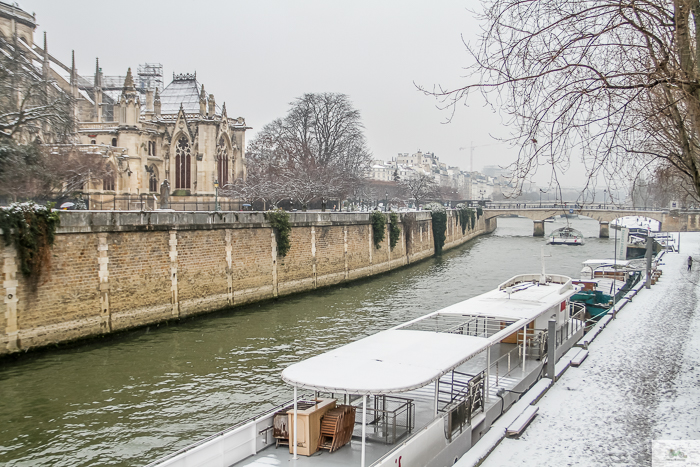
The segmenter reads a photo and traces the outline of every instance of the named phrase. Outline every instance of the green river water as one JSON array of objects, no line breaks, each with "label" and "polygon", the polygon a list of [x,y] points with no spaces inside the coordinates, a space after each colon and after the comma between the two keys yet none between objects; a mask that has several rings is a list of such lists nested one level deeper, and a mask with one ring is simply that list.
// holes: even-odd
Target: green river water
[{"label": "green river water", "polygon": [[[498,219],[498,229],[492,234],[474,240],[441,256],[374,278],[245,307],[230,309],[174,324],[155,326],[66,348],[38,352],[0,360],[0,466],[54,466],[143,465],[291,398],[292,389],[280,380],[281,370],[290,364],[487,291],[515,274],[541,271],[540,249],[545,239],[532,237],[532,220],[520,218]],[[585,259],[613,257],[613,239],[598,239],[598,222],[579,218],[570,222],[588,238],[584,247],[545,246],[547,272],[577,277]],[[547,233],[566,224],[563,220],[545,224]]]}]

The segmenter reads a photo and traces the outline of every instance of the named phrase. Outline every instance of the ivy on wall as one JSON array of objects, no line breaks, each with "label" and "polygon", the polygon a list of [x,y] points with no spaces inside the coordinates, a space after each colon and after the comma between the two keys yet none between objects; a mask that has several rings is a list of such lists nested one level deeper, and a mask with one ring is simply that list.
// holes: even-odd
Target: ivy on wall
[{"label": "ivy on wall", "polygon": [[270,223],[275,233],[277,242],[277,250],[278,256],[285,257],[291,247],[291,241],[290,237],[291,231],[291,226],[289,220],[290,218],[288,213],[282,209],[277,209],[265,213],[265,217]]},{"label": "ivy on wall", "polygon": [[432,225],[435,250],[436,253],[440,253],[444,245],[446,237],[447,215],[445,207],[438,203],[430,203],[424,208],[431,211]]},{"label": "ivy on wall", "polygon": [[401,230],[399,226],[399,218],[397,214],[392,211],[390,215],[390,247],[392,251],[395,247],[401,234]]},{"label": "ivy on wall", "polygon": [[473,230],[476,224],[477,214],[474,210],[468,207],[462,203],[460,203],[455,207],[460,226],[462,230],[463,235],[466,231],[467,227],[471,230]]},{"label": "ivy on wall", "polygon": [[52,210],[52,203],[46,206],[38,205],[32,202],[14,203],[7,207],[0,208],[0,229],[2,229],[5,245],[13,245],[17,253],[20,269],[24,277],[29,278],[36,287],[43,269],[50,269],[51,259],[50,251],[54,243],[56,230],[60,222],[58,213]]},{"label": "ivy on wall", "polygon": [[370,216],[370,219],[373,231],[373,241],[376,249],[379,249],[381,246],[381,242],[384,240],[385,236],[386,216],[380,211],[373,211]]}]

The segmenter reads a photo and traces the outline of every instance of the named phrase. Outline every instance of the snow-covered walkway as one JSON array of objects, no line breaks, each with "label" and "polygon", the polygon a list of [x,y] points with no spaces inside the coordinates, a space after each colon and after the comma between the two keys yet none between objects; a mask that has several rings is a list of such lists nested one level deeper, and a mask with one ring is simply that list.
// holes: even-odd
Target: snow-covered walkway
[{"label": "snow-covered walkway", "polygon": [[[538,403],[539,413],[520,439],[504,439],[483,463],[484,467],[509,466],[651,466],[651,441],[655,439],[700,439],[700,315],[698,303],[700,276],[700,233],[682,233],[680,254],[670,253],[664,256],[660,281],[649,290],[642,290],[603,331],[590,346],[589,356],[579,368],[570,368]],[[687,272],[687,255],[692,255],[696,261],[692,272]]]}]

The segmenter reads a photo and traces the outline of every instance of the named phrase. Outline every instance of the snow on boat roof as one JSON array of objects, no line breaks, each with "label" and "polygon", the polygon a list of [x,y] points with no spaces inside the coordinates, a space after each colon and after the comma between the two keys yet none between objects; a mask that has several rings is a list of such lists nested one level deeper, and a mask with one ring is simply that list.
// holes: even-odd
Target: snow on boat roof
[{"label": "snow on boat roof", "polygon": [[583,262],[582,264],[585,266],[592,266],[611,265],[616,264],[619,266],[628,266],[631,262],[630,260],[600,259],[591,259]]},{"label": "snow on boat roof", "polygon": [[[422,387],[434,381],[525,325],[572,295],[574,291],[570,278],[562,276],[546,276],[559,282],[538,283],[539,275],[518,276],[504,283],[497,289],[387,330],[375,334],[290,366],[282,372],[282,379],[289,384],[308,390],[357,395],[399,393]],[[453,332],[455,328],[478,319],[489,319],[491,323],[490,335],[472,336]]]},{"label": "snow on boat roof", "polygon": [[526,320],[530,321],[553,305],[560,303],[570,296],[573,291],[573,287],[570,277],[547,275],[547,283],[543,285],[538,282],[541,275],[519,275],[503,283],[496,289],[468,300],[453,305],[439,311],[442,313],[455,313],[494,317],[512,320]]},{"label": "snow on boat roof", "polygon": [[385,394],[403,392],[425,386],[447,371],[458,366],[476,352],[482,350],[488,343],[488,339],[479,337],[411,330],[390,329],[370,336],[290,366],[283,371],[282,378],[289,383],[303,388],[336,393],[359,394]]}]

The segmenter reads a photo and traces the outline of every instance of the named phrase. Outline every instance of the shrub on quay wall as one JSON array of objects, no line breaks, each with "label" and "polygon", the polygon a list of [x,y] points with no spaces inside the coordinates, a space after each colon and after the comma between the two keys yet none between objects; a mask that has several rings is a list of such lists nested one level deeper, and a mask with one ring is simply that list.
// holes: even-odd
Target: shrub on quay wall
[{"label": "shrub on quay wall", "polygon": [[373,241],[376,249],[379,249],[381,246],[381,242],[384,240],[385,236],[386,216],[380,211],[373,211],[370,216],[370,219],[373,231]]},{"label": "shrub on quay wall", "polygon": [[399,222],[399,217],[395,212],[391,212],[390,217],[390,247],[392,251],[395,247],[401,234],[401,230],[398,224]]},{"label": "shrub on quay wall", "polygon": [[291,231],[290,218],[288,213],[282,209],[277,209],[265,213],[266,218],[270,223],[276,235],[278,257],[279,256],[285,257],[291,247],[291,241],[290,237]]},{"label": "shrub on quay wall", "polygon": [[466,231],[466,230],[469,225],[470,231],[474,229],[476,222],[476,212],[462,203],[460,203],[455,207],[457,214],[460,226],[462,230],[463,235]]},{"label": "shrub on quay wall", "polygon": [[424,209],[431,211],[432,225],[435,250],[436,253],[441,252],[445,242],[446,236],[447,215],[445,207],[438,203],[430,203]]},{"label": "shrub on quay wall", "polygon": [[50,269],[51,259],[51,249],[54,243],[56,230],[60,222],[59,214],[52,210],[52,203],[46,206],[38,205],[32,202],[14,203],[7,207],[0,208],[0,224],[6,245],[12,244],[16,250],[21,272],[27,278],[31,279],[33,286],[37,285],[43,269]]}]

